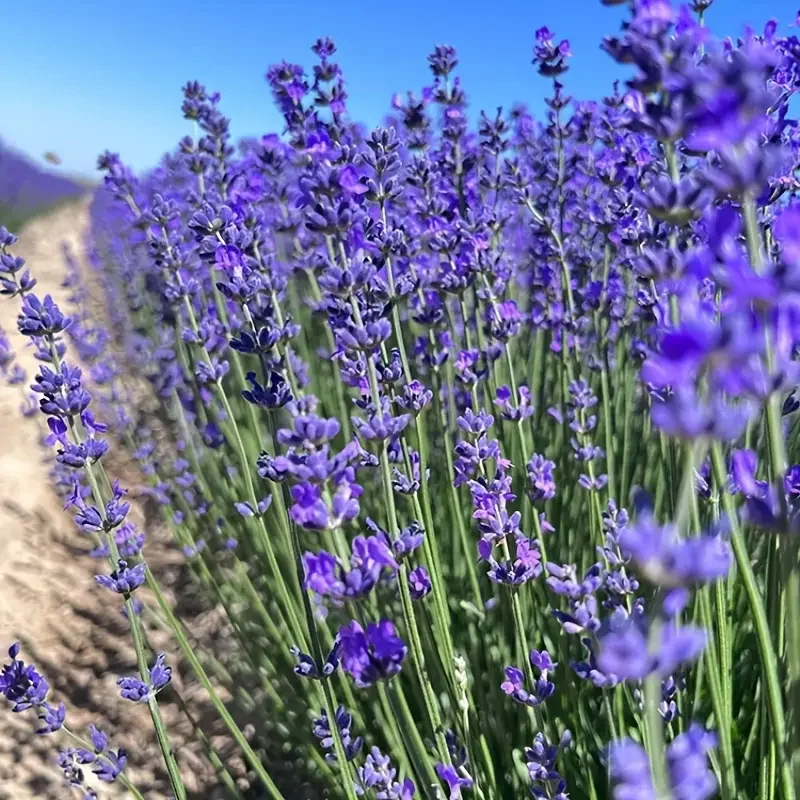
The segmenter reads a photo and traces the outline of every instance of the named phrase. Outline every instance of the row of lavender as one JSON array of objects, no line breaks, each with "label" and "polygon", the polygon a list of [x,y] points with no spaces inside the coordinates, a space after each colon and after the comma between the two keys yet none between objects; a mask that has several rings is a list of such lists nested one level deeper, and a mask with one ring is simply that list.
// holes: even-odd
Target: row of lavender
[{"label": "row of lavender", "polygon": [[[77,198],[85,192],[86,188],[67,177],[41,168],[22,155],[11,149],[0,140],[0,223],[9,228],[13,228],[45,209],[50,209],[67,200]],[[44,160],[54,165],[60,164],[57,154],[47,153]]]},{"label": "row of lavender", "polygon": [[[800,42],[768,23],[763,33],[717,43],[701,22],[710,0],[676,11],[664,0],[637,0],[620,37],[604,41],[608,55],[633,69],[628,85],[596,103],[575,102],[566,93],[570,48],[544,28],[537,33],[533,61],[550,88],[548,122],[540,126],[523,107],[486,116],[471,131],[453,49],[439,46],[429,57],[433,86],[394,100],[391,126],[368,131],[347,116],[347,94],[331,40],[316,42],[313,72],[282,62],[266,75],[287,130],[233,149],[219,97],[187,83],[182,113],[195,128],[151,175],[138,181],[112,153],[100,158],[107,188],[95,199],[91,258],[106,294],[110,326],[93,320],[77,287],[69,319],[49,298],[39,299],[8,234],[2,234],[3,292],[21,298],[20,330],[33,339],[43,365],[33,384],[57,451],[57,477],[79,524],[109,564],[97,582],[122,598],[138,656],[139,675],[119,678],[123,698],[148,704],[174,797],[187,796],[158,703],[172,673],[165,656],[150,649],[148,632],[156,623],[173,631],[178,656],[203,686],[249,767],[246,787],[200,729],[197,736],[230,797],[503,798],[770,798],[795,799],[800,780],[800,602],[798,503],[795,348],[800,338],[800,207],[794,205],[800,138],[788,107],[800,79]],[[143,558],[144,537],[128,520],[124,491],[104,473],[107,425],[128,444],[149,482],[148,492],[187,558],[187,570],[226,617],[227,652],[190,640]],[[121,780],[140,798],[104,732],[95,729],[58,757],[70,783],[93,798],[87,764],[100,780]],[[36,710],[45,732],[68,729],[44,679],[12,649],[0,686],[15,711]],[[131,412],[130,375],[146,378],[158,412],[147,419]],[[75,359],[89,366],[93,399]]]}]

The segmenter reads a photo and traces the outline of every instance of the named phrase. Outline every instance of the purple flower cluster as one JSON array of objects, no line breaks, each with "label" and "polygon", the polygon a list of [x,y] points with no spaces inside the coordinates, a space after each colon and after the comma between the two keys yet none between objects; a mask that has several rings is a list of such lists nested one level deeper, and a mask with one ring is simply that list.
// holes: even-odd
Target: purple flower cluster
[{"label": "purple flower cluster", "polygon": [[[675,800],[706,800],[717,795],[717,781],[708,763],[708,755],[716,745],[716,737],[694,724],[688,731],[679,735],[667,746],[666,753],[668,771],[669,789]],[[657,794],[653,784],[647,754],[642,746],[629,739],[613,742],[609,754],[609,770],[614,787],[613,800],[627,800],[634,797],[643,800],[656,800]]]},{"label": "purple flower cluster", "polygon": [[[83,771],[80,767],[91,765],[92,772],[98,780],[104,783],[112,783],[120,776],[127,764],[127,753],[121,748],[115,751],[108,747],[108,735],[93,725],[89,725],[89,730],[91,749],[82,747],[78,748],[70,748],[60,751],[57,760],[57,764],[62,770],[67,783],[71,786],[86,792],[94,792],[85,786]],[[86,796],[93,797],[92,793]]]},{"label": "purple flower cluster", "polygon": [[36,710],[40,723],[37,733],[46,734],[59,730],[64,723],[66,712],[64,704],[53,705],[46,701],[50,691],[50,685],[32,664],[27,664],[17,657],[20,651],[19,643],[9,646],[8,653],[11,661],[4,665],[0,677],[0,692],[12,706],[12,711],[17,713],[32,709]]},{"label": "purple flower cluster", "polygon": [[377,800],[410,800],[416,796],[416,788],[413,781],[409,777],[401,781],[396,780],[397,770],[392,764],[389,756],[385,755],[376,747],[372,747],[364,760],[364,766],[358,768],[359,779],[356,788],[356,793],[360,796],[365,795],[368,791],[374,793]]},{"label": "purple flower cluster", "polygon": [[634,524],[626,527],[619,537],[619,545],[635,565],[640,574],[656,585],[667,587],[687,586],[709,582],[727,576],[732,564],[732,555],[728,544],[719,533],[682,539],[674,525],[660,526],[649,516],[645,515]]},{"label": "purple flower cluster", "polygon": [[134,676],[120,677],[117,681],[121,696],[125,699],[137,702],[148,703],[161,690],[171,682],[172,668],[166,664],[166,654],[158,653],[154,662],[148,672],[149,681],[145,682]]},{"label": "purple flower cluster", "polygon": [[532,650],[529,655],[530,665],[539,672],[539,676],[536,680],[536,684],[528,690],[524,688],[524,673],[519,669],[512,666],[506,667],[505,672],[506,679],[501,685],[502,691],[519,703],[533,707],[538,706],[554,694],[556,685],[548,678],[548,673],[554,670],[557,665],[551,658],[548,652]]},{"label": "purple flower cluster", "polygon": [[366,537],[358,536],[353,539],[349,569],[345,569],[335,556],[325,551],[314,553],[306,552],[303,556],[303,565],[305,573],[304,587],[313,591],[323,598],[328,598],[340,605],[345,602],[366,597],[374,588],[384,569],[395,571],[398,565],[385,538],[377,536]]},{"label": "purple flower cluster", "polygon": [[340,425],[337,420],[320,418],[312,414],[293,416],[291,429],[279,429],[276,440],[287,448],[285,454],[273,456],[263,452],[257,463],[260,476],[273,481],[291,480],[295,482],[291,490],[292,501],[291,516],[300,527],[321,531],[337,528],[357,517],[360,509],[358,500],[363,490],[355,481],[355,472],[361,450],[354,440],[337,452],[332,451],[330,441],[339,434]]},{"label": "purple flower cluster", "polygon": [[[36,732],[40,735],[52,734],[62,729],[66,719],[66,708],[62,702],[55,706],[48,701],[50,685],[34,666],[19,659],[20,645],[15,643],[7,650],[11,661],[4,665],[0,674],[0,693],[11,705],[12,712],[22,712],[32,709],[36,712],[40,725]],[[127,764],[127,753],[121,748],[116,751],[109,748],[109,736],[92,724],[88,727],[90,739],[86,747],[70,748],[59,752],[57,763],[64,773],[67,784],[82,791],[85,797],[97,797],[93,790],[86,785],[82,766],[91,765],[92,772],[100,782],[113,783],[121,775]]]},{"label": "purple flower cluster", "polygon": [[336,763],[336,755],[333,751],[334,745],[334,735],[339,736],[343,745],[347,760],[352,761],[357,757],[363,746],[363,737],[357,737],[353,739],[351,735],[352,715],[348,713],[344,707],[340,705],[336,710],[335,721],[337,733],[333,734],[328,716],[323,708],[320,718],[314,719],[312,731],[314,735],[320,742],[321,747],[327,751],[325,758],[330,763]]},{"label": "purple flower cluster", "polygon": [[351,676],[356,686],[364,688],[374,685],[378,680],[387,680],[399,674],[408,651],[406,644],[400,638],[393,623],[387,620],[368,624],[366,630],[355,620],[339,629],[339,634],[341,645],[341,661],[344,671]]}]

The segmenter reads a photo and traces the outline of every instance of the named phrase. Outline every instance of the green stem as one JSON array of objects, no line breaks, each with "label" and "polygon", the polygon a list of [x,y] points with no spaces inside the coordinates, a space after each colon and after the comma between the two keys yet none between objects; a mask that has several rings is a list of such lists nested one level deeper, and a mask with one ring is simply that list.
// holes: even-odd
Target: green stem
[{"label": "green stem", "polygon": [[[647,747],[655,796],[659,800],[665,800],[671,796],[668,785],[667,778],[662,720],[659,710],[659,705],[661,701],[661,678],[658,671],[654,671],[645,679],[645,727],[647,735]],[[661,622],[658,618],[651,620],[651,628],[649,636],[649,647],[652,652],[656,651],[660,643],[661,629]]]},{"label": "green stem", "polygon": [[[731,526],[731,543],[754,624],[771,723],[772,740],[779,758],[780,780],[784,800],[794,800],[795,794],[790,763],[783,757],[785,753],[785,715],[782,701],[777,661],[769,631],[769,626],[763,602],[751,564],[742,532],[739,525],[738,514],[732,496],[727,492],[722,493],[723,506]],[[714,476],[718,486],[727,486],[727,474],[721,446],[715,441],[711,451]]]},{"label": "green stem", "polygon": [[207,693],[212,703],[234,740],[241,749],[248,763],[274,800],[284,800],[283,796],[264,767],[259,757],[252,748],[241,730],[226,708],[196,655],[183,630],[182,624],[175,616],[152,573],[148,569],[146,574],[148,586],[153,593],[161,611],[180,648],[196,677]]},{"label": "green stem", "polygon": [[[708,642],[704,656],[707,661],[707,670],[714,714],[719,735],[722,758],[722,790],[723,800],[735,800],[737,794],[731,734],[731,721],[724,687],[730,683],[731,675],[727,661],[727,625],[724,613],[725,607],[718,606],[717,640]],[[679,516],[688,503],[692,527],[700,535],[701,523],[694,481],[696,451],[690,442],[684,446],[685,461],[684,478],[678,510]],[[712,636],[714,629],[710,599],[710,587],[704,586],[699,589],[699,603],[704,626]],[[724,582],[718,579],[715,584],[717,599],[720,591],[724,594]],[[699,449],[701,460],[706,450],[702,444]],[[689,490],[685,494],[684,489],[688,484]],[[724,614],[720,620],[719,613]]]},{"label": "green stem", "polygon": [[[244,478],[250,504],[256,518],[256,524],[260,534],[260,543],[267,560],[267,564],[278,587],[278,592],[289,627],[299,646],[307,646],[302,628],[276,556],[263,516],[258,510],[258,501],[252,477],[248,455],[234,414],[221,380],[216,383],[219,395],[233,432],[242,474]],[[192,330],[197,333],[199,329],[191,302],[184,294],[184,307]],[[211,365],[211,359],[206,349],[202,346],[201,351],[207,363]]]},{"label": "green stem", "polygon": [[[419,682],[429,721],[436,741],[440,759],[449,765],[450,760],[437,700],[425,669],[424,654],[407,579],[407,565],[401,561],[398,573],[398,580],[403,616],[410,642],[411,660]],[[387,505],[388,522],[391,536],[395,536],[399,530],[399,526],[394,499],[388,455],[388,443],[384,441],[380,456],[380,466],[382,483]],[[376,415],[382,419],[383,415],[376,371],[373,358],[368,353],[366,359],[370,389]],[[362,324],[361,316],[357,298],[353,296],[350,301],[357,326]]]}]

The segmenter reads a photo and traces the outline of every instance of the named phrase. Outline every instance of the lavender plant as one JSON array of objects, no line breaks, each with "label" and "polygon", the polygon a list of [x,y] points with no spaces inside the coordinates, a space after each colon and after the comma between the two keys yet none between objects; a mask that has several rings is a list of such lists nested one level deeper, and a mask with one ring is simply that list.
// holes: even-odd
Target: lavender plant
[{"label": "lavender plant", "polygon": [[[137,653],[138,676],[119,676],[122,698],[148,705],[173,796],[187,796],[158,703],[172,673],[166,656],[151,649],[149,631],[156,623],[173,633],[176,661],[196,676],[248,766],[250,797],[637,799],[795,800],[800,782],[800,607],[797,346],[800,341],[800,207],[797,200],[800,138],[789,106],[800,82],[800,42],[771,23],[736,40],[716,41],[702,22],[711,0],[676,9],[666,0],[636,0],[621,33],[602,46],[631,76],[598,103],[568,97],[570,45],[543,27],[536,34],[532,60],[550,91],[543,123],[521,106],[470,122],[454,48],[439,45],[428,58],[433,82],[419,94],[396,95],[386,125],[369,131],[348,117],[345,85],[332,40],[317,40],[312,71],[283,61],[266,74],[286,129],[234,148],[220,98],[193,81],[185,85],[182,111],[192,130],[152,173],[137,178],[110,152],[98,159],[106,184],[94,199],[89,259],[107,300],[108,320],[94,318],[71,270],[73,315],[38,294],[7,230],[0,237],[3,293],[20,302],[19,330],[33,341],[42,364],[33,384],[56,451],[57,477],[79,526],[109,563],[96,581],[123,604]],[[102,465],[111,441],[126,444],[194,582],[222,610],[229,649],[193,641],[144,560],[145,537],[128,522],[125,492]],[[65,708],[49,701],[49,685],[13,644],[0,686],[14,712],[36,711],[44,734],[64,730]],[[58,755],[68,781],[88,796],[81,765],[89,765],[101,781],[125,778],[125,757],[94,727],[89,741]],[[231,798],[245,792],[203,729],[194,725],[199,742]],[[125,376],[144,380],[159,411],[147,426],[137,413]],[[3,345],[2,368],[20,382]]]}]

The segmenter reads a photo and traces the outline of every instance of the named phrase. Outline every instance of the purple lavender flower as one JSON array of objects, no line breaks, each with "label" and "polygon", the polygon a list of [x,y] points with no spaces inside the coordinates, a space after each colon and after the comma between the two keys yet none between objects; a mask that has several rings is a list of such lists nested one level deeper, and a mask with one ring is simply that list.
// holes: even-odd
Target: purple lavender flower
[{"label": "purple lavender flower", "polygon": [[717,793],[717,784],[714,772],[708,767],[708,755],[716,746],[716,736],[694,723],[685,733],[678,736],[667,748],[667,763],[670,784],[676,800],[706,800]]},{"label": "purple lavender flower", "polygon": [[532,650],[529,655],[530,665],[540,673],[535,686],[530,687],[530,691],[524,688],[524,674],[520,669],[510,666],[505,668],[506,679],[501,685],[502,691],[511,697],[518,703],[532,707],[538,706],[554,694],[555,690],[555,684],[549,680],[548,673],[556,668],[557,663],[553,662],[548,652]]},{"label": "purple lavender flower", "polygon": [[397,771],[392,764],[388,755],[383,755],[379,749],[373,746],[366,756],[363,767],[358,767],[359,785],[356,791],[360,795],[366,790],[373,792],[378,800],[410,800],[415,797],[416,788],[412,780],[407,778],[401,783],[396,780]]},{"label": "purple lavender flower", "polygon": [[242,390],[241,394],[247,402],[270,409],[275,409],[283,407],[292,400],[291,390],[285,380],[273,370],[270,374],[269,386],[265,387],[258,382],[255,373],[249,372],[246,377],[247,381],[251,384],[251,388],[247,390]]},{"label": "purple lavender flower", "polygon": [[94,760],[93,772],[101,782],[108,783],[114,782],[124,770],[127,764],[127,755],[125,750],[120,747],[117,751],[107,750]]},{"label": "purple lavender flower", "polygon": [[420,600],[427,596],[431,591],[432,587],[431,580],[427,570],[424,566],[420,566],[408,572],[408,583],[412,599],[416,601]]},{"label": "purple lavender flower", "polygon": [[428,389],[418,380],[412,380],[403,386],[403,390],[402,394],[396,397],[395,402],[401,408],[417,416],[423,409],[429,405],[433,397],[432,391]]},{"label": "purple lavender flower", "polygon": [[552,499],[555,495],[556,491],[556,487],[553,472],[555,468],[555,463],[546,459],[542,455],[534,454],[529,461],[527,465],[527,471],[529,483],[529,493],[532,501]]},{"label": "purple lavender flower", "polygon": [[457,419],[458,426],[468,434],[474,437],[480,437],[488,431],[494,423],[494,418],[488,413],[482,409],[475,413],[471,408],[467,408],[464,414]]},{"label": "purple lavender flower", "polygon": [[158,653],[154,662],[148,673],[149,680],[145,682],[134,676],[123,676],[116,681],[120,689],[120,693],[123,698],[136,702],[148,702],[162,689],[171,682],[172,669],[166,663],[166,654]]},{"label": "purple lavender flower", "polygon": [[12,712],[19,713],[32,708],[36,710],[40,725],[36,732],[42,736],[56,731],[62,727],[65,720],[66,710],[63,703],[54,706],[47,702],[50,689],[49,684],[33,665],[27,665],[17,657],[21,649],[18,643],[13,643],[7,651],[11,659],[10,663],[4,665],[0,677],[0,693],[12,706]]},{"label": "purple lavender flower", "polygon": [[546,582],[549,589],[558,594],[568,597],[573,600],[579,600],[591,596],[602,586],[604,577],[600,564],[594,564],[587,571],[579,583],[574,565],[559,565],[552,563],[547,563],[546,568],[548,575]]},{"label": "purple lavender flower", "polygon": [[546,26],[536,30],[535,39],[533,64],[538,66],[539,73],[547,77],[557,77],[568,70],[567,60],[571,55],[569,40],[563,40],[556,46],[553,41],[553,34]]},{"label": "purple lavender flower", "polygon": [[291,516],[300,527],[318,531],[335,529],[356,518],[360,510],[358,499],[362,491],[360,486],[344,478],[337,486],[330,501],[324,498],[320,486],[308,483],[301,483],[292,488],[292,498],[294,502],[290,510]]},{"label": "purple lavender flower", "polygon": [[660,586],[673,587],[705,583],[724,577],[732,567],[732,556],[729,545],[718,535],[704,535],[689,539],[682,539],[673,525],[659,526],[651,516],[645,515],[633,525],[626,527],[619,536],[619,545],[626,552],[648,580]]},{"label": "purple lavender flower", "polygon": [[73,789],[78,789],[81,793],[83,800],[97,800],[98,796],[94,789],[86,785],[84,772],[81,768],[82,765],[94,762],[95,754],[85,750],[69,748],[59,751],[56,761],[57,766],[61,769],[66,785]]},{"label": "purple lavender flower", "polygon": [[688,625],[679,627],[673,624],[665,624],[662,628],[656,648],[651,650],[641,620],[637,618],[630,618],[623,621],[600,639],[600,650],[597,657],[597,666],[603,672],[624,680],[642,680],[654,671],[666,678],[683,664],[695,661],[705,648],[707,637],[703,629]]},{"label": "purple lavender flower", "polygon": [[108,735],[93,724],[89,724],[90,739],[94,748],[96,753],[100,753],[106,750],[108,743]]},{"label": "purple lavender flower", "polygon": [[333,439],[338,435],[341,428],[340,423],[334,418],[320,418],[313,414],[296,416],[292,420],[293,429],[280,429],[277,434],[278,442],[287,447],[301,447],[307,450],[318,447]]},{"label": "purple lavender flower", "polygon": [[449,800],[460,800],[463,796],[462,789],[471,789],[474,783],[472,777],[460,774],[454,766],[441,763],[437,763],[436,767],[436,771],[441,780],[448,786],[448,796]]},{"label": "purple lavender flower", "polygon": [[[335,711],[335,722],[344,747],[347,761],[353,761],[359,753],[363,744],[363,740],[360,736],[353,739],[351,733],[352,717],[341,704]],[[328,751],[325,756],[326,761],[333,764],[337,763],[336,755],[334,751],[334,737],[326,711],[322,708],[321,716],[313,721],[312,733],[320,740],[320,744],[324,750]]]},{"label": "purple lavender flower", "polygon": [[58,763],[71,785],[83,788],[83,774],[75,765],[92,765],[92,771],[101,782],[108,783],[113,783],[123,771],[127,763],[127,753],[121,748],[116,752],[108,748],[108,735],[91,724],[89,730],[93,751],[82,748],[65,750],[59,753]]},{"label": "purple lavender flower", "polygon": [[[715,737],[694,723],[685,733],[676,737],[666,750],[668,777],[671,793],[675,800],[706,800],[716,795],[717,783],[713,773],[708,764],[708,754],[716,745]],[[627,800],[634,797],[643,800],[656,800],[656,793],[652,780],[648,758],[643,747],[629,739],[613,742],[609,749],[609,770],[614,787],[613,796],[616,800]]]},{"label": "purple lavender flower", "polygon": [[358,433],[365,441],[380,441],[391,438],[396,438],[407,426],[411,419],[411,414],[403,414],[398,417],[386,416],[380,416],[376,414],[368,420],[364,420],[358,417],[353,417],[352,422]]},{"label": "purple lavender flower", "polygon": [[36,295],[28,295],[23,298],[20,314],[18,318],[18,329],[23,335],[39,337],[48,336],[54,336],[68,328],[72,321],[69,317],[64,315],[50,295],[46,295],[42,301]]},{"label": "purple lavender flower", "polygon": [[13,706],[11,711],[20,712],[42,704],[49,693],[50,687],[47,681],[41,676],[33,665],[27,665],[21,660],[17,659],[20,649],[19,643],[9,646],[8,653],[12,661],[5,665],[0,676],[0,692]]},{"label": "purple lavender flower", "polygon": [[146,566],[143,562],[130,567],[125,560],[120,559],[116,567],[109,576],[103,575],[96,575],[95,580],[98,584],[114,592],[127,596],[144,583],[146,578]]},{"label": "purple lavender flower", "polygon": [[0,326],[0,375],[7,377],[9,373],[9,368],[12,364],[15,357],[6,334],[4,330]]},{"label": "purple lavender flower", "polygon": [[434,50],[428,57],[428,62],[434,77],[438,78],[447,77],[455,68],[458,64],[458,60],[456,50],[452,46],[446,45],[437,45]]},{"label": "purple lavender flower", "polygon": [[308,678],[316,680],[321,680],[328,677],[334,673],[339,665],[340,640],[337,635],[330,650],[322,665],[318,665],[311,656],[303,652],[296,646],[292,646],[290,650],[292,654],[298,662],[294,668],[295,674]]},{"label": "purple lavender flower", "polygon": [[302,556],[305,575],[304,587],[315,592],[321,597],[328,597],[340,605],[346,601],[359,599],[367,596],[379,580],[384,569],[396,570],[398,566],[385,539],[376,536],[370,537],[356,536],[352,543],[352,552],[350,560],[350,569],[346,570],[336,557],[324,550],[315,554],[307,552]]},{"label": "purple lavender flower", "polygon": [[525,748],[525,757],[532,786],[531,790],[533,797],[548,798],[552,800],[568,800],[567,787],[567,782],[557,770],[557,755],[569,746],[572,740],[571,732],[565,730],[558,744],[554,745],[549,744],[543,733],[539,732],[535,736],[531,746]]},{"label": "purple lavender flower", "polygon": [[90,393],[82,386],[82,370],[78,367],[70,367],[67,363],[62,363],[57,371],[52,370],[46,366],[42,366],[31,387],[32,391],[41,396],[40,403],[40,409],[44,414],[64,418],[68,418],[80,415],[84,417],[91,401]]},{"label": "purple lavender flower", "polygon": [[539,576],[542,571],[541,556],[538,543],[524,536],[516,535],[515,556],[513,560],[496,560],[493,554],[491,539],[485,537],[479,540],[478,550],[480,558],[489,564],[488,577],[495,583],[502,584],[513,587],[522,585]]},{"label": "purple lavender flower", "polygon": [[151,691],[148,684],[132,676],[118,678],[117,683],[120,688],[120,693],[123,698],[136,702],[148,702],[151,696]]},{"label": "purple lavender flower", "polygon": [[614,785],[614,800],[623,800],[633,797],[643,800],[657,800],[655,789],[653,785],[649,762],[647,754],[642,746],[629,739],[613,742],[609,749],[609,765],[610,775]]},{"label": "purple lavender flower", "polygon": [[403,560],[420,547],[424,539],[425,533],[424,529],[418,521],[413,521],[393,538],[371,519],[367,517],[365,521],[367,526],[376,536],[384,541],[389,542],[395,558],[399,561]]},{"label": "purple lavender flower", "polygon": [[344,671],[348,673],[359,688],[366,688],[373,685],[379,680],[387,680],[399,673],[407,653],[407,647],[399,636],[393,623],[387,620],[382,620],[378,623],[370,623],[365,631],[361,624],[354,620],[339,629],[341,644],[341,660]]},{"label": "purple lavender flower", "polygon": [[519,422],[530,417],[534,413],[534,409],[531,403],[530,391],[527,386],[519,386],[517,398],[512,397],[512,391],[506,386],[502,386],[498,387],[494,404],[501,412],[502,418],[512,422]]}]

